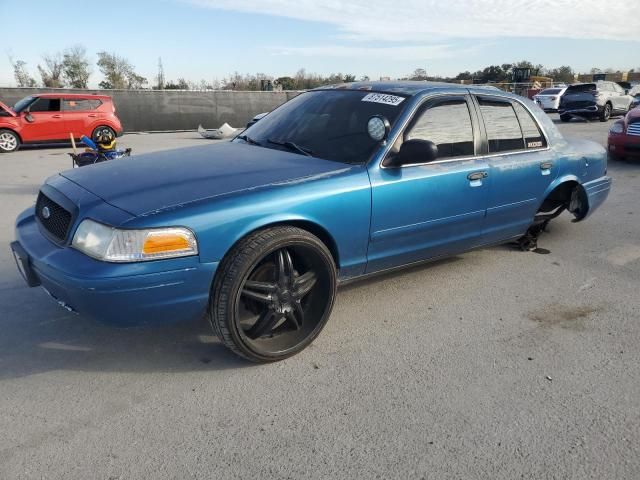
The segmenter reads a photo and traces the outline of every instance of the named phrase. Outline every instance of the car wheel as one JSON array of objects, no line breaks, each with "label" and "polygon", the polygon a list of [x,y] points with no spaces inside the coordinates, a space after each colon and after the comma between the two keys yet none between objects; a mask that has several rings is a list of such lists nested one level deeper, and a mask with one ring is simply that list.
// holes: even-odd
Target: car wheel
[{"label": "car wheel", "polygon": [[569,122],[571,120],[572,116],[568,114],[564,114],[560,115],[560,120],[563,122]]},{"label": "car wheel", "polygon": [[100,126],[93,130],[91,138],[95,142],[101,134],[106,133],[110,134],[113,138],[117,138],[116,137],[115,131],[110,127],[106,126]]},{"label": "car wheel", "polygon": [[0,153],[9,153],[18,150],[20,143],[20,139],[17,134],[10,130],[2,129],[0,132]]},{"label": "car wheel", "polygon": [[611,104],[607,103],[604,107],[602,112],[601,113],[599,118],[601,122],[605,122],[609,120],[611,116],[612,111],[612,107]]},{"label": "car wheel", "polygon": [[214,331],[223,344],[239,355],[254,362],[265,363],[284,359],[301,351],[315,339],[326,324],[332,310],[336,293],[337,275],[335,263],[329,250],[323,242],[305,230],[289,226],[281,226],[258,231],[241,240],[225,257],[218,270],[212,293],[209,317]]}]

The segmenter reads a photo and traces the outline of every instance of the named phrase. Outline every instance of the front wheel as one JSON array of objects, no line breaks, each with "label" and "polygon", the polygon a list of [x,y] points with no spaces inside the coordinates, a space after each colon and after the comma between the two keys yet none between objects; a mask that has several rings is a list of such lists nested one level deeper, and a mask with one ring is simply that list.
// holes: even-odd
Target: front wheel
[{"label": "front wheel", "polygon": [[280,226],[258,231],[241,240],[227,255],[219,267],[211,296],[210,319],[214,331],[223,343],[238,355],[255,362],[264,363],[285,359],[303,350],[318,336],[328,320],[335,300],[337,280],[336,268],[332,255],[323,242],[305,230],[289,226]]},{"label": "front wheel", "polygon": [[569,114],[561,114],[560,116],[560,120],[563,122],[569,122],[571,120],[572,116]]},{"label": "front wheel", "polygon": [[10,130],[2,129],[4,130],[0,130],[0,153],[9,153],[18,150],[20,144],[20,140],[17,134]]}]

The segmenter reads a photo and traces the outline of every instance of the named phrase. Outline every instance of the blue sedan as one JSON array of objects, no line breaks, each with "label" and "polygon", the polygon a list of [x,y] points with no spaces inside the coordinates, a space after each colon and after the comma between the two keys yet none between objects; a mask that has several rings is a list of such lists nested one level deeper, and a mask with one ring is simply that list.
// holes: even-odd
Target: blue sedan
[{"label": "blue sedan", "polygon": [[389,270],[499,243],[518,241],[523,249],[534,248],[538,233],[554,218],[566,210],[579,221],[589,217],[607,198],[610,188],[605,150],[593,142],[564,139],[546,115],[530,100],[493,89],[420,82],[363,82],[323,88],[301,94],[256,122],[231,142],[163,152],[71,170],[49,178],[40,190],[35,206],[19,215],[12,249],[19,269],[30,286],[41,286],[65,309],[117,325],[156,324],[207,316],[220,340],[237,354],[259,363],[280,360],[303,350],[319,334],[329,318],[339,284]]}]

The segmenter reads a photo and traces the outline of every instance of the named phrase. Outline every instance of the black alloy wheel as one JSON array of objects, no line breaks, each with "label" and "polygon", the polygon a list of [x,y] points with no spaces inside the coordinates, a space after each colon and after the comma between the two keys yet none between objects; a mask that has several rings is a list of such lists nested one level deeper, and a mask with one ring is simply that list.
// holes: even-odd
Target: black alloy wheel
[{"label": "black alloy wheel", "polygon": [[607,103],[604,107],[602,112],[600,116],[600,120],[601,122],[605,122],[609,120],[611,116],[612,111],[612,107],[611,104]]},{"label": "black alloy wheel", "polygon": [[255,362],[269,362],[284,359],[301,351],[315,339],[328,320],[334,303],[337,277],[334,260],[326,246],[316,237],[304,230],[295,227],[283,226],[265,229],[250,235],[238,243],[223,261],[217,274],[213,292],[210,318],[214,331],[225,345],[239,355]]},{"label": "black alloy wheel", "polygon": [[94,142],[97,142],[98,138],[102,135],[106,134],[107,135],[111,135],[111,137],[115,139],[116,137],[115,131],[110,127],[108,126],[100,126],[96,128],[95,128],[93,132],[91,137]]}]

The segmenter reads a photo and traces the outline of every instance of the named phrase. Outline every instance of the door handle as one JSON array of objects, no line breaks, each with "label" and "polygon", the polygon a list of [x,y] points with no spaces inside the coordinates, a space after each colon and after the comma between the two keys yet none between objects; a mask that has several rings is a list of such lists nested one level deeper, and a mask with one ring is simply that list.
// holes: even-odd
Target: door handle
[{"label": "door handle", "polygon": [[94,118],[98,116],[95,114],[90,114],[89,113],[88,117]]},{"label": "door handle", "polygon": [[55,115],[53,115],[52,118],[56,118],[57,120],[57,118],[61,118],[61,115],[57,114]]},{"label": "door handle", "polygon": [[543,170],[548,170],[552,168],[553,167],[553,163],[549,161],[547,162],[542,162],[540,165],[540,169]]},{"label": "door handle", "polygon": [[473,181],[481,180],[488,177],[488,173],[483,171],[481,172],[476,172],[472,173],[467,176],[468,180]]}]

